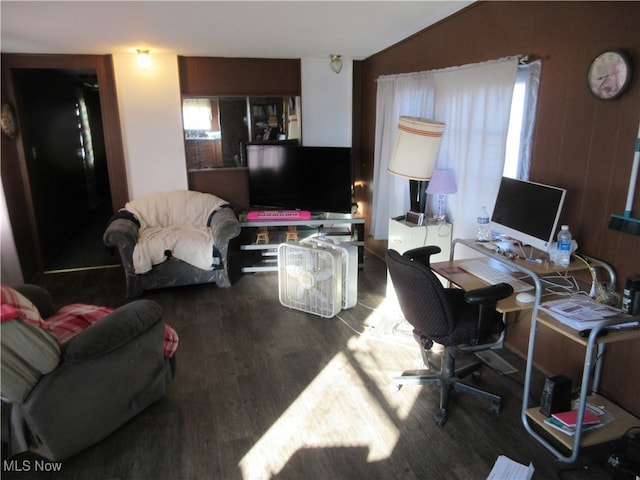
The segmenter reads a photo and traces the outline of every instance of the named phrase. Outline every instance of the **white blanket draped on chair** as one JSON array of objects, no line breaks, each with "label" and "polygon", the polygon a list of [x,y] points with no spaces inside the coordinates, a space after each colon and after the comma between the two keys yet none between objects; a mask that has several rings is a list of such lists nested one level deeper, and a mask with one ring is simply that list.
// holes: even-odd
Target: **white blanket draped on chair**
[{"label": "white blanket draped on chair", "polygon": [[155,265],[165,261],[168,251],[174,257],[204,270],[211,270],[215,263],[212,231],[208,228],[207,223],[212,213],[229,203],[217,196],[191,191],[172,191],[153,194],[128,202],[124,208],[134,214],[140,223],[139,238],[134,250],[133,259],[136,274],[146,273]]}]

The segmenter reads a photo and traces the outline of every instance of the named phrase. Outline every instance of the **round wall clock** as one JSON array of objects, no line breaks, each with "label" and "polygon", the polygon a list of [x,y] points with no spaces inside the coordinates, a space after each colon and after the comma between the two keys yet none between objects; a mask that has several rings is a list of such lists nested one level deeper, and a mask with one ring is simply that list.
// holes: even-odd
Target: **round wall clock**
[{"label": "round wall clock", "polygon": [[0,112],[0,126],[3,133],[10,139],[14,139],[17,134],[17,126],[14,111],[10,104],[6,103],[2,105]]},{"label": "round wall clock", "polygon": [[619,97],[625,91],[629,84],[631,79],[631,64],[629,56],[623,51],[618,49],[608,49],[597,56],[593,61],[589,69],[587,76],[587,82],[589,89],[594,96],[600,99],[607,100],[613,100]]}]

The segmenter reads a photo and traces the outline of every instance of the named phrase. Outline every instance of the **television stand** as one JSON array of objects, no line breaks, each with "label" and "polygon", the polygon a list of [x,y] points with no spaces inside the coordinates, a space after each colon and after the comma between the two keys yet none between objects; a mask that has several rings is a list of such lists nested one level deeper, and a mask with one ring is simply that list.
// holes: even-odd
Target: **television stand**
[{"label": "television stand", "polygon": [[[290,220],[248,220],[245,213],[240,215],[241,233],[239,239],[240,258],[242,259],[241,273],[277,272],[277,251],[280,244],[293,239],[291,233],[294,227],[299,241],[314,236],[319,236],[358,246],[358,266],[362,269],[364,258],[364,233],[365,219],[348,214],[333,214],[327,213],[312,215],[310,219]],[[269,238],[268,242],[263,243],[263,238]],[[258,233],[262,235],[258,242]]]}]

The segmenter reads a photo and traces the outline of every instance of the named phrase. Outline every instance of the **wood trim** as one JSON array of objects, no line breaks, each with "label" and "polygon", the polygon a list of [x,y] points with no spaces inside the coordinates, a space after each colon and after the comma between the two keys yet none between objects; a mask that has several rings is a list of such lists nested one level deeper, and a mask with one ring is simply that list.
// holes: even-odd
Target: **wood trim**
[{"label": "wood trim", "polygon": [[128,202],[129,196],[122,133],[119,114],[114,71],[112,55],[104,57],[97,70],[98,80],[100,87],[100,99],[106,150],[113,211],[115,212]]}]

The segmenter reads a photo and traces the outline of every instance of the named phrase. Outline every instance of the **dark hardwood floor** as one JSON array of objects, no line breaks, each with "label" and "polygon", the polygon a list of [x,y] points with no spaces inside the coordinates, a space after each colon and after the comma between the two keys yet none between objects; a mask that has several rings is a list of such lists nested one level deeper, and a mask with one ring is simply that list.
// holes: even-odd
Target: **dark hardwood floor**
[{"label": "dark hardwood floor", "polygon": [[112,215],[110,202],[103,202],[100,206],[90,212],[79,224],[76,230],[72,232],[68,239],[53,258],[45,265],[45,273],[55,273],[115,265],[119,264],[119,258],[107,249],[102,240],[105,228]]},{"label": "dark hardwood floor", "polygon": [[[611,479],[606,461],[613,445],[585,451],[575,466],[561,464],[526,433],[520,421],[523,368],[522,360],[506,350],[499,353],[520,370],[517,374],[503,375],[486,366],[478,382],[505,397],[504,411],[492,415],[488,402],[462,394],[454,394],[448,423],[440,428],[432,420],[438,409],[439,391],[435,388],[406,386],[394,394],[388,387],[393,376],[417,366],[419,352],[397,310],[385,310],[386,273],[383,261],[368,254],[359,277],[358,306],[340,313],[339,318],[326,319],[285,308],[279,303],[276,273],[245,275],[230,289],[220,289],[211,284],[145,293],[144,297],[156,300],[163,306],[165,318],[180,334],[176,377],[165,397],[97,445],[61,463],[59,474],[35,472],[33,455],[19,456],[33,468],[27,472],[9,472],[4,463],[2,478],[21,479],[59,478],[67,480],[106,479],[438,479],[485,480],[499,454],[535,467],[534,479]],[[125,303],[123,274],[119,268],[44,275],[38,282],[49,289],[58,303],[85,302],[117,307]]]}]

